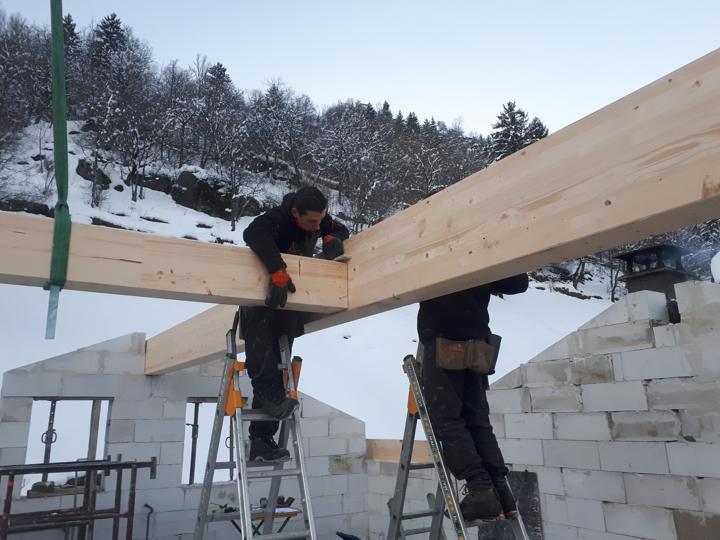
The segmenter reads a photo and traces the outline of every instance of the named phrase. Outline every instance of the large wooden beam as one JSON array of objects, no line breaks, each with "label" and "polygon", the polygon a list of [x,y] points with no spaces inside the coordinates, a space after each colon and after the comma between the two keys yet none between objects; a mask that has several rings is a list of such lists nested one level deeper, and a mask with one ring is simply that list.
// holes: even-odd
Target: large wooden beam
[{"label": "large wooden beam", "polygon": [[[249,248],[205,243],[88,225],[73,224],[66,289],[218,303],[254,305],[263,303],[269,275]],[[44,286],[49,275],[53,230],[53,220],[4,212],[0,212],[0,282],[21,285]],[[347,264],[286,255],[285,261],[299,291],[290,297],[288,306],[295,310],[329,313],[347,307]]]},{"label": "large wooden beam", "polygon": [[[349,309],[318,320],[309,329],[319,329],[500,278],[554,262],[603,250],[626,242],[720,216],[720,50],[717,50],[608,106],[418,204],[351,238],[345,245],[352,258],[349,271]],[[163,363],[163,370],[177,369],[220,354],[229,315],[220,307],[199,316],[206,321],[217,320],[221,327],[208,326],[202,347],[176,340],[172,361]],[[148,342],[147,373],[155,373],[157,347],[163,335]],[[167,336],[181,336],[194,320],[168,331]]]}]

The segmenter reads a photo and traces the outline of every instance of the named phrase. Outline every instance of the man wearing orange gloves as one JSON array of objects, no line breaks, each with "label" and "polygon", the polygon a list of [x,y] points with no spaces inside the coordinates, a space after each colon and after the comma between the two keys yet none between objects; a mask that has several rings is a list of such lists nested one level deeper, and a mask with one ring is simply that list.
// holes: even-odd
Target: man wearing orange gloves
[{"label": "man wearing orange gloves", "polygon": [[[258,256],[270,274],[269,289],[264,306],[241,307],[240,320],[242,335],[245,342],[246,365],[253,387],[252,409],[259,409],[279,420],[289,417],[298,406],[298,401],[287,396],[283,384],[282,374],[278,367],[281,362],[279,340],[282,335],[287,335],[291,347],[294,338],[304,334],[304,326],[300,312],[277,309],[286,306],[288,294],[296,290],[282,257],[282,253],[312,257],[318,240],[322,237],[323,247],[320,257],[331,260],[343,254],[343,241],[350,236],[347,228],[327,214],[327,198],[315,187],[303,187],[296,192],[287,194],[280,205],[255,218],[245,230],[243,236],[246,243]],[[280,422],[250,422],[249,435],[251,442],[249,460],[254,461],[276,461],[289,459],[289,451],[278,446],[274,439]]]}]

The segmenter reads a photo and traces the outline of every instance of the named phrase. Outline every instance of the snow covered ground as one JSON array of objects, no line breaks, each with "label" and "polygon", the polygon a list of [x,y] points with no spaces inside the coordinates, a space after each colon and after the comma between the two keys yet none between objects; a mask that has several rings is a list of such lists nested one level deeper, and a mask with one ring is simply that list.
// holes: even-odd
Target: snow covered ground
[{"label": "snow covered ground", "polygon": [[[418,306],[407,307],[305,336],[297,340],[294,352],[305,358],[301,390],[366,422],[367,436],[371,438],[401,438],[405,413],[407,382],[401,368],[402,357],[416,350],[415,318]],[[41,289],[0,285],[0,372],[134,331],[144,332],[150,337],[210,307],[206,304],[65,291],[61,295],[56,341],[43,340],[48,294]],[[73,222],[90,223],[94,216],[122,226],[165,236],[182,237],[189,234],[203,241],[214,241],[216,237],[230,239],[242,246],[242,231],[251,218],[242,218],[236,231],[231,231],[229,222],[177,205],[170,196],[147,189],[145,199],[132,203],[127,189],[122,193],[110,188],[100,209],[89,206],[90,183],[76,174],[77,161],[84,153],[79,138],[70,136],[70,175],[69,204]],[[531,289],[526,294],[491,300],[491,329],[504,337],[497,376],[503,375],[590,319],[609,305],[607,300],[581,300],[534,287],[548,285],[531,283]],[[14,172],[5,185],[12,193],[25,194],[36,201],[44,179],[36,162],[26,165],[13,165]],[[52,132],[39,124],[29,128],[16,155],[28,157],[52,145]],[[118,168],[105,169],[115,186],[122,182]],[[282,194],[282,186],[276,184],[268,188],[268,194],[275,198]],[[604,284],[590,284],[584,291],[597,294]],[[159,218],[168,223],[146,221],[143,217]],[[46,203],[52,207],[55,195],[47,198]],[[197,228],[198,222],[212,228]]]}]

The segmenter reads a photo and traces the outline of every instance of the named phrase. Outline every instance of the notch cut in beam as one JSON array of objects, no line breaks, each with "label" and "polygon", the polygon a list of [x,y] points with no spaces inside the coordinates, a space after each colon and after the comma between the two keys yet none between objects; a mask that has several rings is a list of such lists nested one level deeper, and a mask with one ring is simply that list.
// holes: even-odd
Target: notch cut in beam
[{"label": "notch cut in beam", "polygon": [[[349,239],[345,250],[352,256],[348,276],[349,309],[315,321],[307,330],[317,330],[571,258],[601,251],[628,242],[720,216],[720,48],[598,111]],[[224,344],[223,335],[231,319],[226,308],[214,308],[148,341],[146,373],[166,372],[221,356]],[[200,320],[208,326],[202,342],[173,341],[172,355],[165,355],[156,344],[184,335]]]}]

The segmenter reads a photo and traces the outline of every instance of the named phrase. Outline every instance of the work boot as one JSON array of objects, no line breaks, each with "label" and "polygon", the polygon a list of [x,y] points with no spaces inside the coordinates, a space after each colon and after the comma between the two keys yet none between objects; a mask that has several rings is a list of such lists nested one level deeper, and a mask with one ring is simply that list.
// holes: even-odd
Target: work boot
[{"label": "work boot", "polygon": [[261,438],[251,439],[249,461],[266,462],[289,461],[290,457],[289,451],[283,448],[280,448],[272,437],[265,438]]},{"label": "work boot", "polygon": [[465,521],[469,522],[479,520],[492,520],[499,519],[503,514],[503,510],[501,506],[492,483],[475,480],[470,480],[465,484],[463,492],[467,494],[460,503],[460,510]]},{"label": "work boot", "polygon": [[269,400],[263,400],[261,409],[265,413],[279,420],[285,419],[291,416],[299,404],[298,400],[288,397],[284,397],[282,401],[278,402],[274,402]]},{"label": "work boot", "polygon": [[516,500],[508,483],[506,478],[502,478],[494,481],[494,485],[498,499],[501,505],[505,518],[510,519],[517,517],[518,513]]}]

